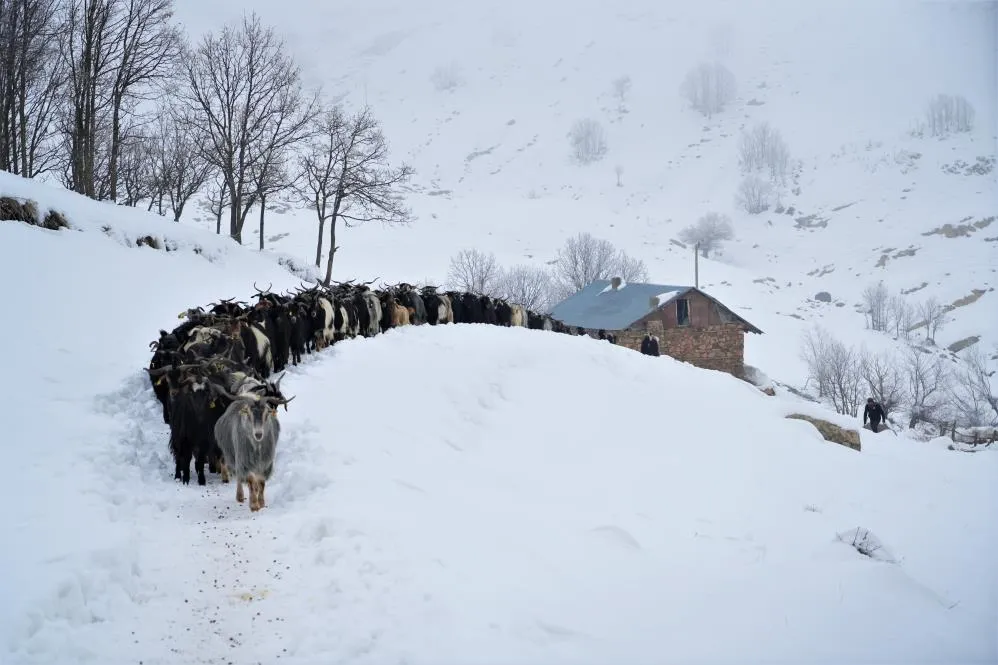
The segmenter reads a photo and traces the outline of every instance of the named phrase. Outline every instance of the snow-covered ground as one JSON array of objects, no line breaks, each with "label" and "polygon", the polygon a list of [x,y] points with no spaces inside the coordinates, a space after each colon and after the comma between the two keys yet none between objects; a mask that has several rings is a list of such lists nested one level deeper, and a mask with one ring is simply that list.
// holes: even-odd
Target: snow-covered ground
[{"label": "snow-covered ground", "polygon": [[[885,335],[868,332],[857,308],[864,288],[882,279],[893,294],[908,289],[913,303],[932,297],[947,305],[983,290],[977,301],[955,308],[935,340],[941,348],[977,334],[988,353],[998,341],[996,280],[998,220],[957,238],[931,232],[943,226],[978,221],[998,213],[998,171],[969,175],[953,164],[996,156],[998,9],[994,3],[912,3],[905,0],[861,0],[669,3],[657,1],[432,0],[416,3],[374,0],[355,7],[314,0],[220,0],[212,3],[178,0],[178,16],[195,36],[253,9],[283,34],[309,80],[352,108],[368,102],[384,126],[395,161],[407,160],[417,169],[408,199],[418,219],[409,228],[384,228],[377,224],[339,230],[336,277],[443,283],[450,257],[466,247],[495,253],[502,264],[548,265],[568,236],[586,230],[647,261],[652,283],[687,284],[693,282],[692,250],[674,245],[680,230],[711,210],[731,215],[736,238],[718,255],[700,262],[701,285],[768,334],[748,339],[747,360],[789,384],[803,384],[803,368],[796,357],[802,331],[817,322],[847,343],[881,348]],[[803,171],[784,190],[781,201],[795,213],[749,215],[737,207],[739,133],[765,120],[782,134]],[[739,91],[735,103],[709,120],[688,107],[679,92],[685,73],[700,61],[718,59],[734,73]],[[976,132],[943,139],[908,135],[936,93],[963,94],[976,108]],[[314,257],[314,213],[293,209],[268,216],[268,242],[274,249]],[[609,150],[603,160],[585,167],[571,162],[567,134],[574,120],[589,117],[604,124]],[[183,222],[213,229],[214,221],[192,204]],[[622,103],[613,93],[613,80],[626,75],[632,84]],[[814,301],[818,292],[829,292],[833,303]],[[246,244],[256,246],[257,234],[246,230]],[[622,187],[615,186],[617,165],[623,168]]]},{"label": "snow-covered ground", "polygon": [[[272,257],[173,223],[5,176],[0,189],[64,210],[76,230],[48,231],[14,222],[0,222],[0,277],[8,292],[0,343],[8,352],[3,388],[5,479],[0,507],[0,663],[404,663],[807,662],[982,662],[995,658],[996,572],[987,554],[998,542],[998,455],[949,452],[944,445],[862,432],[862,453],[823,441],[811,425],[782,417],[801,409],[846,425],[851,422],[782,394],[773,398],[730,376],[590,340],[538,331],[467,325],[397,330],[375,339],[343,342],[289,372],[281,387],[297,398],[280,414],[283,432],[266,508],[255,515],[212,475],[206,487],[175,484],[161,414],[144,373],[149,343],[186,308],[222,297],[248,297],[254,280],[285,289],[299,281]],[[856,528],[868,529],[884,548],[874,557],[863,556],[839,537]],[[174,252],[131,246],[121,240],[149,233],[169,240]]]}]

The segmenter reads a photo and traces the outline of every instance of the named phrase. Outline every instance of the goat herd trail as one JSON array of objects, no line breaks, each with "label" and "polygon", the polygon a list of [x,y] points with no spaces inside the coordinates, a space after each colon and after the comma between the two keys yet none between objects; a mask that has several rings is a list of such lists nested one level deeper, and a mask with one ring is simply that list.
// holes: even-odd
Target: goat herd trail
[{"label": "goat herd trail", "polygon": [[[373,653],[382,631],[373,606],[390,591],[381,568],[372,561],[362,532],[342,529],[331,519],[305,519],[308,495],[289,503],[282,494],[287,488],[279,471],[268,485],[267,506],[256,514],[235,501],[235,484],[223,484],[217,474],[208,474],[207,486],[183,485],[172,479],[173,464],[167,445],[169,433],[143,373],[127,381],[119,392],[101,398],[104,412],[115,417],[124,430],[107,457],[125,461],[133,473],[113,474],[117,481],[134,481],[128,497],[115,502],[124,509],[116,519],[129,520],[129,539],[135,546],[131,568],[130,598],[135,603],[123,620],[104,624],[124,661],[147,664],[173,662],[224,663],[268,663],[306,653],[338,654],[352,662],[364,662],[363,655]],[[282,433],[281,452],[284,459],[308,459],[310,426],[288,417]],[[281,387],[293,383],[294,369]],[[103,465],[108,459],[93,460]]]}]

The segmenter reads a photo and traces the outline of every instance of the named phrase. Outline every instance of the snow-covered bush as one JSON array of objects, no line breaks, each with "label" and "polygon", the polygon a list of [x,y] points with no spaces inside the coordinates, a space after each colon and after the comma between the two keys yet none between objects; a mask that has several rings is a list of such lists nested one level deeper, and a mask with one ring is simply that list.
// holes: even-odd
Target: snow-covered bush
[{"label": "snow-covered bush", "polygon": [[929,103],[926,113],[926,127],[932,136],[943,136],[953,133],[969,132],[974,128],[975,110],[968,100],[959,95],[954,96],[943,94],[937,94]]},{"label": "snow-covered bush", "polygon": [[753,126],[751,130],[742,132],[739,144],[739,161],[743,172],[749,174],[759,172],[765,173],[773,183],[785,184],[790,170],[790,154],[787,145],[779,131],[775,129],[767,122],[760,122]]},{"label": "snow-covered bush", "polygon": [[723,242],[732,239],[733,232],[730,220],[727,216],[716,212],[711,212],[700,217],[696,224],[688,226],[680,232],[679,238],[682,242],[693,245],[699,245],[699,250],[704,258],[708,258],[710,252],[718,249]]},{"label": "snow-covered bush", "polygon": [[569,137],[573,157],[580,163],[587,164],[601,160],[607,154],[607,144],[605,130],[600,122],[591,118],[585,118],[575,122],[570,130]]},{"label": "snow-covered bush", "polygon": [[769,209],[773,195],[773,187],[769,182],[755,175],[748,175],[742,181],[736,195],[736,204],[750,214],[758,214]]},{"label": "snow-covered bush", "polygon": [[734,75],[723,65],[717,61],[713,63],[701,63],[688,72],[681,87],[681,92],[693,108],[709,118],[714,114],[720,112],[734,99],[736,92],[736,84]]}]

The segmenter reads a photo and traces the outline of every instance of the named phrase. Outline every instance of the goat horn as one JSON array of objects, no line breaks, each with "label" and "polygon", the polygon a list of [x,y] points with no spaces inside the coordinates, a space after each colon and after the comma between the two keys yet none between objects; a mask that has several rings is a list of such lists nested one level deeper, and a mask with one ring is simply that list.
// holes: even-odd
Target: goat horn
[{"label": "goat horn", "polygon": [[287,399],[279,397],[267,397],[263,398],[265,402],[272,404],[276,407],[282,405],[284,405],[286,412],[288,411],[287,404],[294,400],[297,396],[293,396]]}]

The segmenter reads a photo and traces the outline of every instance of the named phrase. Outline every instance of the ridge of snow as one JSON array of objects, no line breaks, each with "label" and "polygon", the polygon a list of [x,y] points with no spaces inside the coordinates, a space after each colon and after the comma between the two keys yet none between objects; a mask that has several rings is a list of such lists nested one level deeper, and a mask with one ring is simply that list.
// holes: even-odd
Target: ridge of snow
[{"label": "ridge of snow", "polygon": [[[729,375],[575,336],[481,325],[405,327],[368,340],[343,341],[290,370],[282,386],[297,399],[281,417],[282,435],[265,511],[251,514],[214,475],[205,488],[175,484],[160,409],[145,375],[149,340],[187,307],[245,293],[253,280],[272,280],[276,291],[298,281],[266,256],[235,247],[210,263],[191,253],[128,248],[98,233],[56,233],[18,223],[0,224],[0,280],[9,285],[7,311],[23,313],[22,324],[0,327],[10,381],[4,382],[6,481],[0,490],[0,524],[11,546],[0,548],[0,661],[22,664],[221,661],[532,663],[653,662],[667,633],[670,656],[680,660],[914,660],[984,660],[994,655],[994,567],[981,555],[996,539],[996,455],[972,455],[862,431],[862,453],[823,441],[809,425],[783,418],[791,405]],[[874,560],[841,543],[836,535],[859,525],[890,544],[895,563]]]}]

